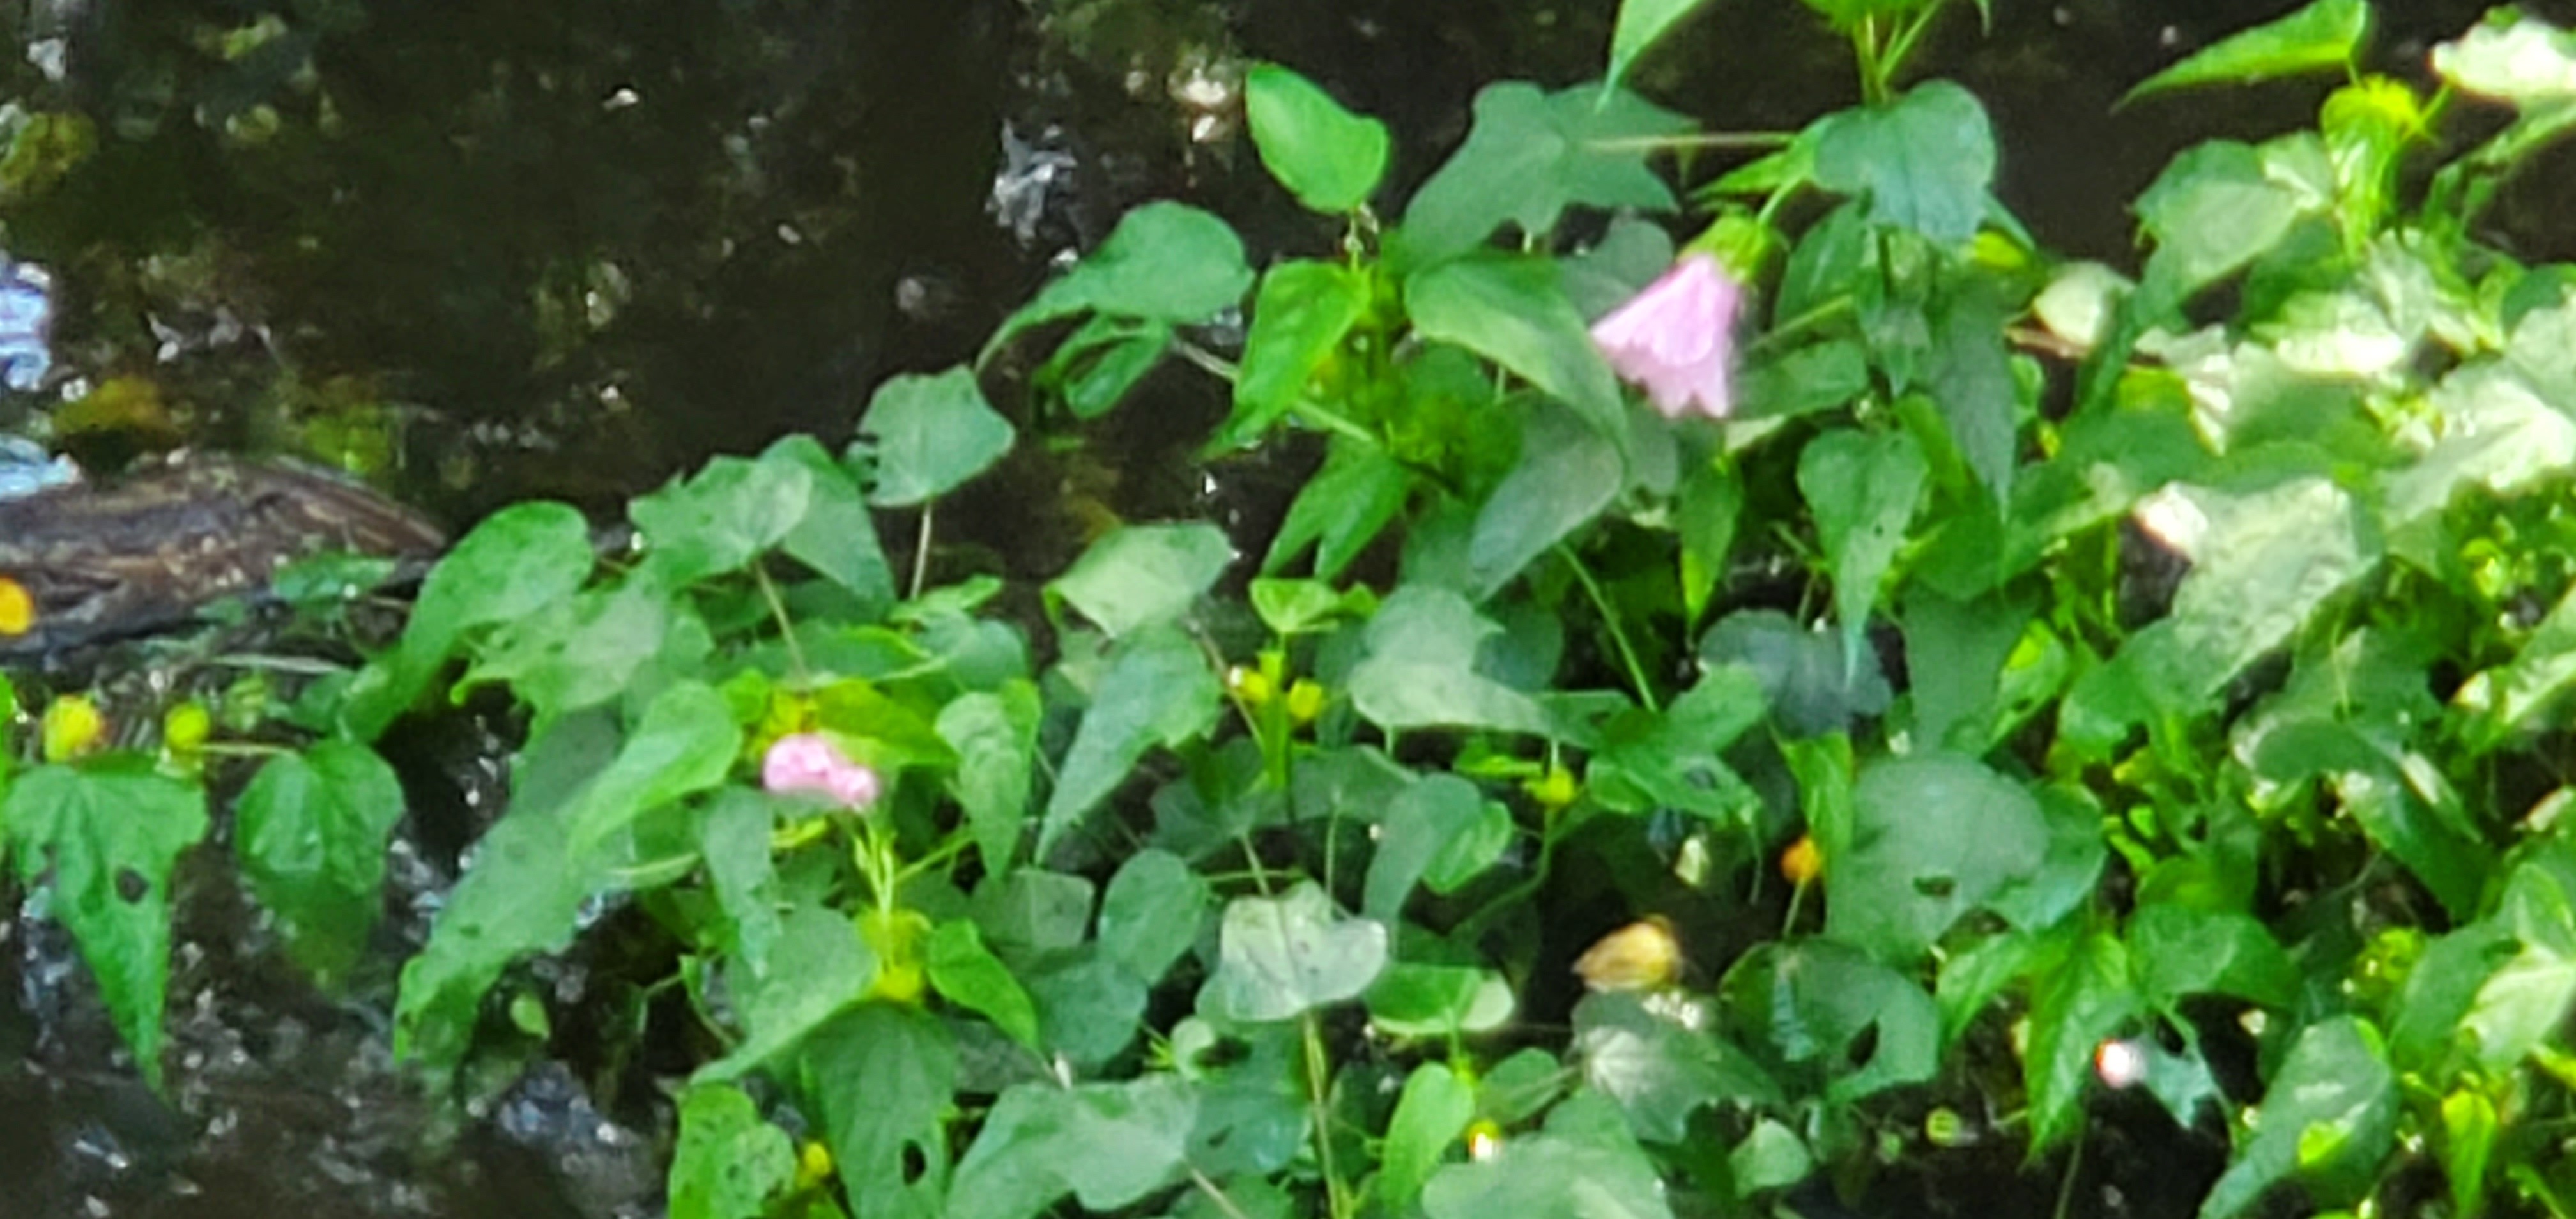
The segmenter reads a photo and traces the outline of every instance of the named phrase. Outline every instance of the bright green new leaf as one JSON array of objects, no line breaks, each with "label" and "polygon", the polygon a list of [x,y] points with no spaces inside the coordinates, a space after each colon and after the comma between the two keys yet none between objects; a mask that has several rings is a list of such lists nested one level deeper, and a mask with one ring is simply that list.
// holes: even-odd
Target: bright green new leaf
[{"label": "bright green new leaf", "polygon": [[1351,113],[1311,80],[1285,67],[1263,63],[1247,73],[1244,90],[1245,115],[1258,154],[1269,173],[1311,210],[1326,213],[1349,212],[1364,205],[1383,177],[1389,160],[1390,138],[1384,122]]},{"label": "bright green new leaf", "polygon": [[1324,632],[1348,618],[1364,618],[1375,611],[1377,603],[1373,592],[1364,585],[1338,591],[1323,580],[1257,578],[1250,582],[1249,600],[1265,626],[1281,637]]},{"label": "bright green new leaf", "polygon": [[0,824],[22,885],[32,888],[50,878],[51,912],[77,940],[113,1022],[146,1079],[157,1091],[162,1082],[161,1047],[171,939],[170,879],[179,856],[204,838],[209,825],[203,789],[114,758],[95,766],[44,765],[16,777],[0,802]]},{"label": "bright green new leaf", "polygon": [[859,451],[870,454],[875,472],[867,502],[880,507],[915,506],[949,493],[991,467],[1009,451],[1015,440],[1014,426],[987,403],[971,369],[960,366],[934,376],[900,375],[878,387],[858,425],[863,438]]},{"label": "bright green new leaf", "polygon": [[784,539],[805,517],[812,491],[812,473],[793,462],[770,462],[719,455],[694,476],[674,480],[652,493],[629,502],[628,514],[646,551],[645,568],[666,587],[678,588],[708,577],[741,570]]},{"label": "bright green new leaf", "polygon": [[967,692],[940,708],[935,731],[956,754],[957,764],[946,783],[966,814],[984,871],[991,876],[1007,875],[1014,866],[1029,811],[1043,701],[1034,685],[1024,680],[1012,680],[997,690]]},{"label": "bright green new leaf", "polygon": [[1798,458],[1797,483],[1813,514],[1835,585],[1835,615],[1841,631],[1845,680],[1859,676],[1870,616],[1914,514],[1929,472],[1924,456],[1910,434],[1900,431],[1873,433],[1838,428],[1809,442]]},{"label": "bright green new leaf", "polygon": [[930,984],[947,1000],[983,1015],[1016,1040],[1034,1050],[1040,1049],[1036,1010],[1028,994],[1006,966],[986,948],[976,924],[966,920],[953,920],[941,923],[932,934],[926,951]]},{"label": "bright green new leaf", "polygon": [[1374,287],[1367,272],[1337,263],[1301,260],[1278,263],[1265,272],[1257,292],[1239,373],[1235,381],[1233,414],[1212,447],[1225,448],[1254,444],[1298,405],[1317,376],[1327,369],[1354,328],[1367,316]]},{"label": "bright green new leaf", "polygon": [[2248,1210],[2273,1184],[2295,1176],[2305,1183],[2320,1206],[2336,1206],[2366,1192],[2395,1141],[2399,1112],[2399,1088],[2378,1032],[2360,1018],[2346,1014],[2304,1029],[2270,1085],[2233,1162],[2204,1199],[2199,1219],[2229,1219]]},{"label": "bright green new leaf", "polygon": [[1569,410],[1544,401],[1533,403],[1524,424],[1521,462],[1498,484],[1478,513],[1468,553],[1474,596],[1480,601],[1490,597],[1561,540],[1591,522],[1617,497],[1625,480],[1619,449],[1603,434]]},{"label": "bright green new leaf", "polygon": [[2307,6],[2281,18],[2222,39],[2133,87],[2122,99],[2121,105],[2157,93],[2212,84],[2249,84],[2286,76],[2349,68],[2359,58],[2370,32],[2373,16],[2367,0],[2315,0]]},{"label": "bright green new leaf", "polygon": [[1182,618],[1235,560],[1232,545],[1223,530],[1212,524],[1194,522],[1125,526],[1096,541],[1069,570],[1046,586],[1049,601],[1071,605],[1112,637],[1123,637],[1147,628],[1165,626]]},{"label": "bright green new leaf", "polygon": [[1119,642],[1061,765],[1040,827],[1034,859],[1046,861],[1059,837],[1121,784],[1145,752],[1157,744],[1174,745],[1207,731],[1217,717],[1223,688],[1197,641],[1176,629],[1157,626]]},{"label": "bright green new leaf", "polygon": [[1627,419],[1615,376],[1591,338],[1584,319],[1568,299],[1553,261],[1532,257],[1488,255],[1442,263],[1407,279],[1404,300],[1417,332],[1426,339],[1451,343],[1489,359],[1575,410],[1588,424],[1607,437],[1623,435]]},{"label": "bright green new leaf", "polygon": [[760,1219],[769,1214],[768,1203],[793,1183],[797,1168],[797,1153],[786,1131],[762,1118],[750,1096],[729,1084],[693,1087],[680,1098],[679,1127],[669,1178],[669,1219]]},{"label": "bright green new leaf", "polygon": [[1437,892],[1451,892],[1488,868],[1509,844],[1513,826],[1507,809],[1488,800],[1469,782],[1452,774],[1432,774],[1416,780],[1385,807],[1364,888],[1363,910],[1369,917],[1394,924],[1415,885],[1428,876]]},{"label": "bright green new leaf", "polygon": [[1422,727],[1481,727],[1543,736],[1552,730],[1545,712],[1533,699],[1476,671],[1479,648],[1500,629],[1454,592],[1408,582],[1386,600],[1364,634],[1367,656],[1350,673],[1349,692],[1365,718],[1390,731]]},{"label": "bright green new leaf", "polygon": [[1176,202],[1160,201],[1129,211],[1102,245],[1005,320],[988,342],[978,364],[1028,328],[1089,312],[1176,325],[1198,324],[1239,303],[1254,281],[1239,238],[1223,219]]},{"label": "bright green new leaf", "polygon": [[1605,79],[1606,85],[1614,87],[1624,81],[1634,63],[1678,23],[1701,6],[1705,0],[1622,0],[1614,28]]},{"label": "bright green new leaf", "polygon": [[1241,897],[1228,904],[1221,926],[1219,965],[1200,997],[1201,1006],[1222,1019],[1253,1023],[1291,1019],[1318,1007],[1355,998],[1373,982],[1388,962],[1387,926],[1374,920],[1341,917],[1322,887],[1311,881],[1301,881],[1280,898]]},{"label": "bright green new leaf", "polygon": [[1102,953],[1149,983],[1158,982],[1173,964],[1196,943],[1211,898],[1207,883],[1178,856],[1163,850],[1150,848],[1132,855],[1111,879],[1102,897],[1097,936]]},{"label": "bright green new leaf", "polygon": [[949,1027],[933,1015],[907,1006],[881,1002],[858,1004],[811,1032],[800,1050],[807,1093],[819,1102],[819,1117],[854,1219],[919,1219],[940,1214],[951,1172],[945,1118],[954,1102],[959,1053]]},{"label": "bright green new leaf", "polygon": [[1910,229],[1936,242],[1961,243],[1974,236],[1986,213],[1997,160],[1992,128],[1984,109],[1972,93],[1950,81],[1934,81],[1918,86],[1890,104],[1844,111],[1820,123],[1815,164],[1816,182],[1825,189],[1867,200],[1871,218],[1878,223]]},{"label": "bright green new leaf", "polygon": [[1486,86],[1475,99],[1473,124],[1465,142],[1414,195],[1396,242],[1401,256],[1420,267],[1482,246],[1507,221],[1537,239],[1550,235],[1567,206],[1669,212],[1676,204],[1670,189],[1647,161],[1653,142],[1691,129],[1689,119],[1660,109],[1623,90],[1584,86],[1549,95],[1530,83],[1506,81]]},{"label": "bright green new leaf", "polygon": [[2037,802],[2025,787],[1964,756],[1929,752],[1875,760],[1861,770],[1855,793],[1856,820],[1851,843],[1843,853],[1828,856],[1827,935],[1893,964],[1910,964],[1966,912],[1982,906],[2006,884],[2036,875],[2047,853],[2048,830]]},{"label": "bright green new leaf", "polygon": [[1729,1168],[1737,1188],[1748,1193],[1789,1187],[1805,1179],[1814,1171],[1815,1161],[1804,1140],[1787,1127],[1772,1119],[1764,1118],[1729,1152]]},{"label": "bright green new leaf", "polygon": [[1618,1102],[1639,1140],[1672,1144],[1686,1140],[1691,1115],[1702,1106],[1731,1104],[1748,1108],[1782,1103],[1778,1085],[1743,1052],[1707,1030],[1692,1027],[1650,1010],[1634,993],[1598,993],[1587,996],[1575,1007],[1573,1051],[1581,1057],[1586,1083]]},{"label": "bright green new leaf", "polygon": [[1414,1068],[1400,1093],[1388,1125],[1374,1196],[1390,1208],[1399,1210],[1412,1202],[1475,1116],[1474,1087],[1449,1066],[1428,1061]]},{"label": "bright green new leaf", "polygon": [[358,958],[381,908],[387,840],[405,810],[404,794],[394,770],[370,748],[353,742],[330,740],[270,759],[242,792],[237,805],[236,849],[253,896],[276,916],[291,957],[326,985],[336,985]]},{"label": "bright green new leaf", "polygon": [[1069,1191],[1088,1212],[1112,1211],[1133,1204],[1179,1177],[1186,1166],[1185,1153],[1198,1113],[1198,1093],[1175,1075],[1153,1075],[1122,1083],[1094,1083],[1065,1088],[1051,1082],[1015,1085],[1001,1094],[956,1169],[943,1219],[1032,1219]]}]

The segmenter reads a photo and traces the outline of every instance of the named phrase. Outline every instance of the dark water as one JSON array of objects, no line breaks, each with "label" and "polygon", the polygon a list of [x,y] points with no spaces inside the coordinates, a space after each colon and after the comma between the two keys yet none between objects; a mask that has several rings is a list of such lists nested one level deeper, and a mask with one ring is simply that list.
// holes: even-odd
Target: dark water
[{"label": "dark water", "polygon": [[[51,297],[49,349],[0,346],[6,425],[41,431],[67,398],[121,376],[154,384],[161,416],[127,422],[142,438],[343,458],[458,521],[530,494],[604,506],[714,452],[750,450],[791,429],[840,439],[883,376],[957,362],[1062,253],[1098,238],[1128,204],[1179,196],[1236,219],[1259,256],[1324,248],[1334,226],[1301,214],[1262,177],[1226,103],[1246,57],[1292,64],[1396,128],[1399,182],[1417,182],[1462,135],[1474,90],[1504,76],[1567,84],[1596,74],[1615,5],[1498,0],[543,0],[40,0],[3,18],[25,48],[0,73],[21,108],[85,115],[98,150],[66,177],[9,184],[2,246],[39,268]],[[465,800],[496,746],[415,744],[449,773],[398,858],[383,957],[350,1001],[315,996],[280,962],[218,865],[200,860],[173,976],[171,1103],[135,1083],[61,934],[38,918],[10,924],[0,975],[0,1216],[604,1216],[651,1214],[667,1114],[650,1086],[654,1066],[571,1044],[454,1121],[413,1097],[388,1063],[383,1029],[393,973],[448,874]],[[2004,200],[2054,249],[2125,262],[2132,246],[2125,204],[2177,149],[2212,134],[2259,136],[2310,123],[2327,84],[2297,82],[2111,107],[2128,84],[2212,38],[2296,5],[2219,0],[1998,0],[1990,37],[1959,12],[1923,62],[1984,97],[2001,131]],[[1720,0],[1634,82],[1659,100],[1730,129],[1792,128],[1853,98],[1847,55],[1790,0]],[[1218,398],[1204,383],[1173,373],[1100,429],[1092,489],[1132,515],[1180,509],[1205,490],[1196,471],[1164,457],[1194,445]],[[1044,572],[1073,534],[1029,525],[1064,515],[1066,468],[1022,462],[959,515],[992,537],[1054,536],[1046,554],[1001,556],[1022,573]],[[2386,6],[2379,45],[2386,70],[2420,75],[2427,45],[2472,23],[2481,6],[2443,0]],[[2534,256],[2576,249],[2552,211],[2563,155],[2502,201],[2506,240]],[[567,1013],[616,1007],[615,971],[551,963],[537,978]],[[11,275],[0,305],[23,311],[26,275]],[[2137,1177],[2172,1171],[2141,1153]]]}]

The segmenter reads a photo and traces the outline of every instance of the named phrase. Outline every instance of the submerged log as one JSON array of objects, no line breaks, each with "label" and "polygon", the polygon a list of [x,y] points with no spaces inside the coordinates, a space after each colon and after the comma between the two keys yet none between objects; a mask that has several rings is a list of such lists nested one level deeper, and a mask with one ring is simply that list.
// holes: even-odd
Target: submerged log
[{"label": "submerged log", "polygon": [[445,547],[443,533],[416,514],[340,477],[308,469],[197,455],[168,458],[109,482],[58,486],[23,498],[0,501],[0,577],[23,589],[32,612],[0,628],[0,661],[28,658],[80,645],[171,628],[187,621],[212,601],[263,591],[281,566],[333,550],[392,558],[428,558]]}]

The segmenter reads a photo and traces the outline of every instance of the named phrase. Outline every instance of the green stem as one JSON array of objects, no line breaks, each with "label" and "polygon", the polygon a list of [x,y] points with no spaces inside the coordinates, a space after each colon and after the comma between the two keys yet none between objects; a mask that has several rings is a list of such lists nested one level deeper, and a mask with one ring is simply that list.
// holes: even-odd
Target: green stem
[{"label": "green stem", "polygon": [[898,886],[905,881],[960,854],[968,846],[972,844],[972,835],[961,830],[950,836],[948,840],[925,856],[899,869],[894,876],[894,883]]},{"label": "green stem", "polygon": [[1301,1018],[1312,1121],[1320,1165],[1326,1186],[1329,1212],[1333,1219],[1345,1219],[1354,1212],[1350,1192],[1338,1173],[1332,1144],[1329,1097],[1329,1067],[1318,1022],[1314,1014],[1310,1012]]},{"label": "green stem", "polygon": [[934,531],[934,516],[935,500],[925,500],[922,506],[920,522],[907,599],[917,599],[922,595],[926,582],[927,569]]},{"label": "green stem", "polygon": [[2078,1137],[2073,1141],[2069,1155],[2069,1161],[2055,1210],[2055,1219],[2065,1219],[2069,1213],[2081,1164],[2084,1141],[2084,1132],[2079,1124]]},{"label": "green stem", "polygon": [[1172,341],[1171,346],[1184,360],[1231,384],[1239,378],[1239,371],[1237,366],[1187,341],[1176,337]]},{"label": "green stem", "polygon": [[778,624],[798,687],[803,688],[810,687],[811,675],[795,634],[793,623],[776,587],[766,572],[763,564],[756,562],[750,568],[773,617]]},{"label": "green stem", "polygon": [[1892,92],[1893,80],[1932,21],[1947,6],[1937,2],[1918,10],[1909,24],[1891,40],[1881,57],[1882,92]]},{"label": "green stem", "polygon": [[1616,614],[1598,583],[1571,548],[1560,544],[1558,549],[1599,613],[1645,709],[1652,712],[1661,710],[1639,658]]},{"label": "green stem", "polygon": [[1249,1219],[1245,1212],[1236,1205],[1222,1189],[1195,1166],[1190,1166],[1188,1170],[1193,1184],[1222,1212],[1230,1219]]}]

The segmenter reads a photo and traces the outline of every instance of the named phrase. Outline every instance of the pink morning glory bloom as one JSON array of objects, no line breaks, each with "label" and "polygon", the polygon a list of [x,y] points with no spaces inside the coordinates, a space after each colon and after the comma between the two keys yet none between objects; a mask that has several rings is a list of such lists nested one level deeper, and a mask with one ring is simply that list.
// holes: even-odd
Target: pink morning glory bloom
[{"label": "pink morning glory bloom", "polygon": [[816,792],[849,809],[864,808],[877,800],[882,790],[881,779],[871,768],[851,760],[835,743],[817,733],[798,733],[779,738],[766,752],[762,767],[764,787],[772,793]]},{"label": "pink morning glory bloom", "polygon": [[1619,376],[1644,388],[1657,408],[1668,417],[1677,418],[1693,411],[1715,419],[1727,418],[1732,408],[1733,330],[1743,288],[1710,254],[1690,253],[1659,279],[1593,325],[1590,336]]}]

